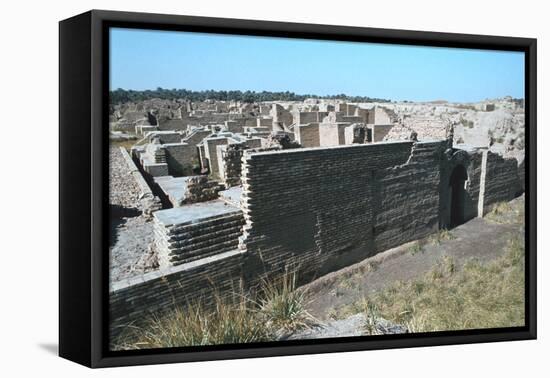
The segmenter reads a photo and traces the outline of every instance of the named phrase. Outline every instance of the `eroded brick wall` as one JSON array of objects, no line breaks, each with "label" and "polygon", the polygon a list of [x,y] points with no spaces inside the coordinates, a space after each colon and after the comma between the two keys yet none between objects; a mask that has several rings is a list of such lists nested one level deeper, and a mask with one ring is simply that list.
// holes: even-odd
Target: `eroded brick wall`
[{"label": "eroded brick wall", "polygon": [[372,128],[372,132],[373,134],[372,138],[373,142],[378,142],[383,141],[386,136],[390,131],[393,127],[393,123],[388,125],[373,125]]},{"label": "eroded brick wall", "polygon": [[479,151],[466,152],[466,151],[459,150],[454,152],[451,159],[442,159],[440,169],[441,180],[440,187],[440,228],[446,228],[450,226],[451,222],[451,203],[450,180],[453,172],[459,165],[465,168],[467,179],[464,184],[463,213],[464,222],[479,216],[478,211],[479,197],[481,189],[481,181],[483,166],[483,153]]},{"label": "eroded brick wall", "polygon": [[317,123],[311,123],[304,125],[295,125],[294,131],[296,138],[297,142],[301,144],[302,146],[307,148],[312,147],[320,147],[319,124]]},{"label": "eroded brick wall", "polygon": [[426,235],[438,228],[439,168],[442,142],[417,144],[413,152],[413,142],[398,142],[367,145],[342,146],[324,149],[308,149],[274,152],[246,153],[243,158],[244,210],[246,223],[241,245],[247,252],[247,265],[244,272],[248,282],[264,272],[280,272],[288,266],[299,267],[305,280],[356,262],[380,251]]},{"label": "eroded brick wall", "polygon": [[242,270],[242,253],[234,250],[196,261],[162,270],[146,273],[140,276],[113,283],[110,289],[109,301],[110,331],[111,336],[115,336],[120,333],[125,325],[135,322],[139,323],[147,320],[150,315],[157,314],[172,310],[178,306],[183,306],[200,303],[206,308],[213,305],[217,294],[223,298],[228,298],[240,293]]},{"label": "eroded brick wall", "polygon": [[523,191],[520,176],[518,170],[518,163],[516,159],[512,158],[506,159],[496,153],[488,152],[487,159],[485,185],[484,212],[489,212],[493,204],[503,201],[508,201],[514,198]]},{"label": "eroded brick wall", "polygon": [[168,165],[169,174],[173,176],[182,176],[191,175],[193,172],[193,163],[198,161],[198,155],[196,146],[180,143],[173,144],[167,144],[163,145],[166,155],[166,162]]},{"label": "eroded brick wall", "polygon": [[376,184],[375,189],[372,194],[374,198],[376,219],[373,230],[374,244],[374,253],[397,246],[406,242],[424,237],[438,230],[439,226],[440,161],[443,150],[441,141],[432,143],[417,143],[413,145],[410,159],[404,164],[386,168],[376,172],[374,177]]}]

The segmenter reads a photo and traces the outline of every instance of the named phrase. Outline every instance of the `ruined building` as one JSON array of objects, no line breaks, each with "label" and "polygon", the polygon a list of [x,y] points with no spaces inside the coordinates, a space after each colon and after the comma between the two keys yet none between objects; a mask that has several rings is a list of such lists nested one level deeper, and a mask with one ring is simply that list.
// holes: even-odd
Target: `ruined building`
[{"label": "ruined building", "polygon": [[[511,200],[524,191],[524,168],[515,158],[505,158],[485,148],[453,145],[453,135],[435,140],[413,140],[383,141],[397,121],[394,113],[375,107],[370,109],[339,103],[323,111],[307,111],[285,108],[277,103],[270,108],[271,125],[262,126],[226,121],[222,124],[202,125],[183,131],[152,131],[133,148],[133,156],[147,180],[161,197],[166,208],[154,212],[154,245],[160,265],[158,270],[111,283],[110,310],[112,323],[117,326],[141,318],[147,312],[165,310],[168,305],[213,300],[215,293],[229,296],[240,290],[253,290],[265,276],[276,276],[290,269],[296,270],[302,283],[407,242],[422,238],[440,229],[454,227],[472,218],[485,214],[496,202]],[[268,135],[282,133],[293,145],[268,144],[264,126]]]}]

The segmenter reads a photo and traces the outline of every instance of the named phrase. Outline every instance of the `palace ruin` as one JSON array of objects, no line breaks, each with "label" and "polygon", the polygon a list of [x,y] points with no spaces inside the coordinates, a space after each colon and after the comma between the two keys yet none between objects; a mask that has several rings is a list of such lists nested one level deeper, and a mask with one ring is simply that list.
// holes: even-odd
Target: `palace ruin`
[{"label": "palace ruin", "polygon": [[[111,117],[111,130],[115,139],[134,134],[139,136],[128,154],[125,148],[111,147],[111,154],[119,155],[117,168],[130,173],[119,177],[111,168],[111,190],[120,190],[110,206],[123,214],[126,230],[113,229],[115,237],[111,244],[111,263],[121,265],[131,258],[118,252],[129,247],[123,243],[139,235],[149,242],[137,251],[139,262],[130,268],[117,269],[110,282],[110,314],[113,328],[141,318],[147,313],[165,310],[167,306],[212,300],[215,294],[230,295],[240,290],[252,290],[265,276],[275,276],[289,269],[297,270],[303,283],[407,242],[422,238],[443,228],[451,228],[486,213],[496,203],[513,199],[524,191],[523,108],[510,98],[468,107],[460,104],[352,104],[334,100],[313,100],[302,103],[247,103],[212,101],[201,102],[154,100],[114,107]],[[125,186],[131,185],[137,196],[129,203],[117,203]],[[141,214],[139,218],[125,215],[124,209],[134,209]]]}]

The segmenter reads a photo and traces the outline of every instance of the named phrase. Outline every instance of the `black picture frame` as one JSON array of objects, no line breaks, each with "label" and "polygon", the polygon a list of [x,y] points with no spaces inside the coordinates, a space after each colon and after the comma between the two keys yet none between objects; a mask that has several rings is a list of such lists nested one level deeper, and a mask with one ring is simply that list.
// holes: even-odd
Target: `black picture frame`
[{"label": "black picture frame", "polygon": [[[101,367],[288,355],[396,348],[535,339],[537,334],[536,299],[536,68],[536,39],[479,35],[458,34],[262,21],[93,10],[60,22],[59,37],[59,146],[59,214],[59,356],[90,367]],[[109,27],[117,27],[311,39],[387,43],[393,44],[517,51],[525,52],[525,86],[526,156],[526,294],[526,327],[459,331],[295,341],[243,345],[157,349],[142,351],[109,351],[107,339],[108,303],[108,259],[104,251],[108,250],[108,160],[108,134],[103,126],[108,122],[109,58],[108,31]]]}]

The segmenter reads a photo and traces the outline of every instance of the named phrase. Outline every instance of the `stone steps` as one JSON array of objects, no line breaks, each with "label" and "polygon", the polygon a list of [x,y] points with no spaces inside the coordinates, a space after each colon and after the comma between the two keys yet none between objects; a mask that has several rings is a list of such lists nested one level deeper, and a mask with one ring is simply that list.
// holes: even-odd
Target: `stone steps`
[{"label": "stone steps", "polygon": [[244,220],[243,213],[239,211],[219,216],[200,219],[182,224],[171,224],[167,226],[158,221],[155,222],[155,226],[156,246],[158,250],[160,266],[173,266],[189,262],[233,250],[238,248],[239,243],[239,239],[243,231]]},{"label": "stone steps", "polygon": [[[227,223],[236,220],[242,219],[242,213],[238,212],[230,215],[226,215],[218,217],[212,217],[205,220],[201,220],[200,222],[192,222],[179,225],[179,224],[169,226],[165,228],[167,234],[172,235],[179,235],[182,233],[187,231],[192,232],[198,232],[209,227]],[[201,228],[197,228],[198,224],[200,224]]]},{"label": "stone steps", "polygon": [[218,254],[232,250],[237,249],[239,242],[238,243],[238,237],[232,240],[217,244],[197,250],[195,250],[191,253],[175,254],[171,256],[170,261],[173,265],[177,265],[185,263],[206,257]]},{"label": "stone steps", "polygon": [[226,241],[236,239],[242,232],[240,227],[236,228],[237,227],[226,230],[218,231],[212,234],[206,235],[200,238],[195,238],[185,239],[175,242],[166,242],[165,246],[166,245],[173,251],[177,250],[182,252],[200,248],[211,245],[219,241]]}]

